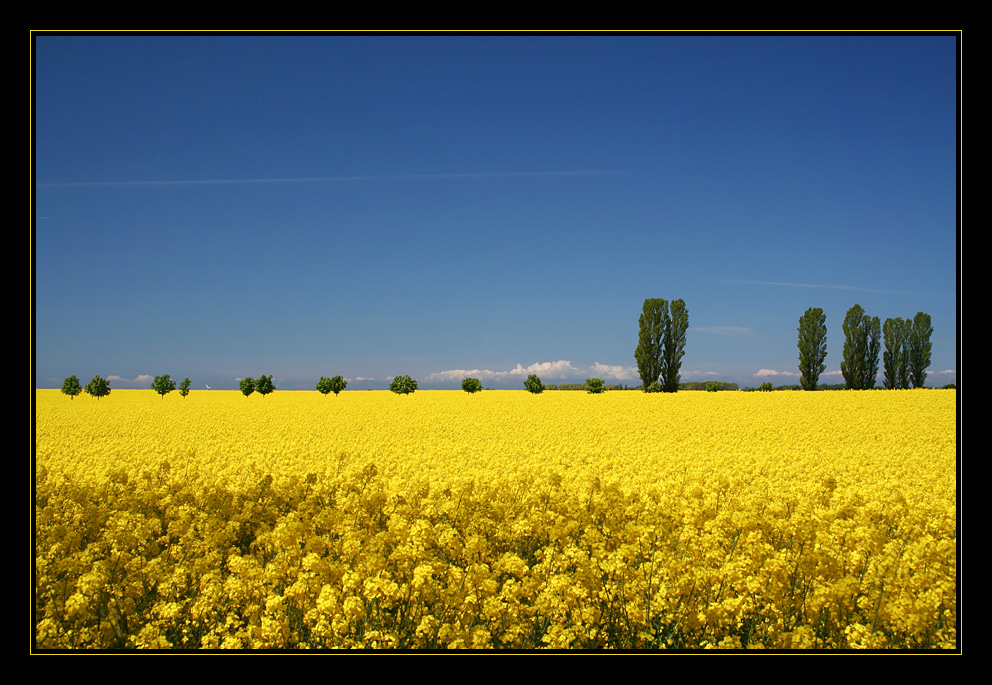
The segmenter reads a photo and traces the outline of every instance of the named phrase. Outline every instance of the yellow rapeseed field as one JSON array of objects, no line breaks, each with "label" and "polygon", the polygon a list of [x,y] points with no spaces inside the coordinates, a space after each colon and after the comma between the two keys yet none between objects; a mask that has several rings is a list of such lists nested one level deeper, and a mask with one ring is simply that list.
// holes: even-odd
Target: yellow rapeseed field
[{"label": "yellow rapeseed field", "polygon": [[246,397],[235,391],[176,393],[115,389],[107,398],[70,398],[53,389],[36,391],[35,644],[39,649],[157,649],[490,648],[517,649],[957,649],[956,403],[954,390],[680,392],[675,394],[496,391],[420,391],[405,397],[382,391],[346,391],[337,396],[291,390]]}]

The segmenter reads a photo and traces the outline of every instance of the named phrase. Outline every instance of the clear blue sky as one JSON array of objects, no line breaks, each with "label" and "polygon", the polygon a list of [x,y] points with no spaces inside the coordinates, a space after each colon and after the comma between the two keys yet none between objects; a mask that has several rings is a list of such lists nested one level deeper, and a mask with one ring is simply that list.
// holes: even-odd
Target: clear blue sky
[{"label": "clear blue sky", "polygon": [[790,35],[515,36],[41,35],[35,36],[35,366],[37,387],[59,387],[67,375],[109,377],[113,388],[146,388],[155,374],[192,379],[194,388],[235,388],[241,377],[272,374],[279,389],[312,389],[320,376],[343,375],[352,389],[385,388],[394,375],[412,375],[423,388],[457,387],[470,374],[489,387],[519,388],[532,371],[549,384],[592,378],[636,385],[637,319],[645,298],[684,299],[690,316],[682,381],[722,380],[747,385],[798,383],[797,321],[808,307],[821,307],[827,316],[828,354],[822,382],[841,382],[842,320],[854,303],[882,320],[928,312],[935,328],[927,386],[957,382],[958,41],[955,35]]}]

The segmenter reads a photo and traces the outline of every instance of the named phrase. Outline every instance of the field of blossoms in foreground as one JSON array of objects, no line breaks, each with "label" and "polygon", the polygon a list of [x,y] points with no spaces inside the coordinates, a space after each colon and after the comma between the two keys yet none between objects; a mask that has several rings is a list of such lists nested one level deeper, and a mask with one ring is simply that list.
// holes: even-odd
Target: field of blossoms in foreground
[{"label": "field of blossoms in foreground", "polygon": [[235,391],[194,392],[188,397],[117,389],[101,400],[36,390],[35,648],[274,649],[372,648],[631,649],[957,649],[956,403],[954,390],[608,393],[499,391],[420,391],[405,397],[382,391],[346,391],[337,397],[292,390],[246,397]]}]

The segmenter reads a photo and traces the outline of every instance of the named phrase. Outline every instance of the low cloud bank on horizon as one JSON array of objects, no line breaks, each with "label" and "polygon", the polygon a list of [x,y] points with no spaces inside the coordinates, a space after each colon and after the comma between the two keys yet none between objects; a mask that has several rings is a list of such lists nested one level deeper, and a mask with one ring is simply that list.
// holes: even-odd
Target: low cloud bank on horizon
[{"label": "low cloud bank on horizon", "polygon": [[467,377],[473,377],[482,380],[496,381],[508,379],[524,378],[532,374],[538,375],[543,380],[547,378],[551,379],[570,378],[589,374],[615,380],[629,380],[638,378],[635,368],[618,365],[609,365],[596,362],[586,370],[575,366],[568,360],[558,360],[551,362],[538,362],[525,367],[520,363],[510,370],[472,369],[451,369],[430,374],[423,380],[428,383],[441,382],[458,382]]},{"label": "low cloud bank on horizon", "polygon": [[107,376],[106,381],[113,381],[125,383],[151,383],[154,379],[153,375],[145,374],[139,375],[133,379],[126,378],[112,374]]}]

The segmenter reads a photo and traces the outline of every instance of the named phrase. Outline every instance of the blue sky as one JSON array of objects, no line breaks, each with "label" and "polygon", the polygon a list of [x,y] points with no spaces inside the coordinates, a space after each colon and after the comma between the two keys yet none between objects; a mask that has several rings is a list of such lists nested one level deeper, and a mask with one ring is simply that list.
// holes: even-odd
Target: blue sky
[{"label": "blue sky", "polygon": [[113,388],[146,388],[155,374],[191,379],[194,387],[237,388],[237,379],[271,373],[279,389],[312,389],[320,376],[343,375],[352,389],[385,388],[393,375],[412,375],[423,388],[455,388],[469,374],[490,387],[519,388],[529,372],[550,384],[596,378],[636,385],[637,320],[645,298],[684,299],[690,316],[682,381],[723,380],[747,386],[798,383],[797,321],[808,307],[821,307],[827,316],[828,354],[822,382],[840,382],[843,315],[856,303],[881,320],[930,313],[934,328],[928,386],[957,382],[958,43],[956,35],[794,35],[441,35],[132,35],[36,35],[34,56],[35,370],[37,387],[59,387],[67,375],[108,377]]}]

